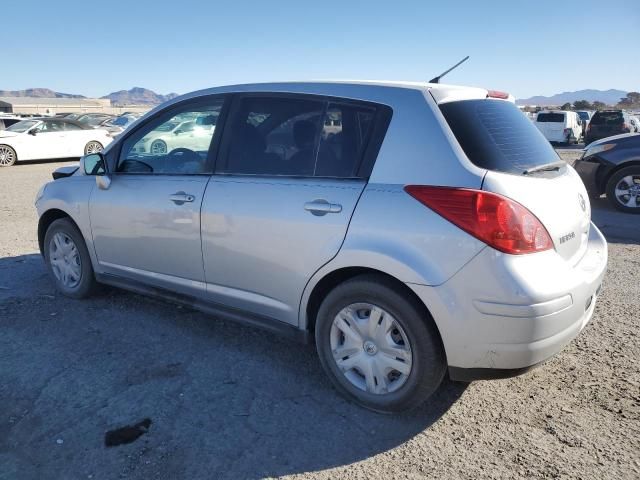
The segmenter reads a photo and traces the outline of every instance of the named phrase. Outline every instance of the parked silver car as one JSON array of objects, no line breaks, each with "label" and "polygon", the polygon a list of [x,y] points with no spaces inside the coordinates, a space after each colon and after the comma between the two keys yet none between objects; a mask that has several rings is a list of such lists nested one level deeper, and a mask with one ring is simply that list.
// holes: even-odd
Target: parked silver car
[{"label": "parked silver car", "polygon": [[[214,314],[315,341],[321,363],[338,390],[357,403],[376,411],[396,412],[419,405],[435,391],[446,374],[458,381],[516,375],[556,354],[584,328],[592,316],[607,262],[607,245],[600,231],[590,222],[590,204],[585,188],[573,168],[562,162],[539,131],[501,92],[436,84],[328,82],[229,86],[196,92],[175,99],[147,114],[101,153],[85,156],[78,169],[59,170],[37,195],[39,245],[54,282],[61,292],[76,299],[89,295],[100,282],[183,302]],[[206,118],[191,134],[210,137],[202,150],[186,139],[162,153],[140,148],[142,139],[166,125],[196,118]]]}]

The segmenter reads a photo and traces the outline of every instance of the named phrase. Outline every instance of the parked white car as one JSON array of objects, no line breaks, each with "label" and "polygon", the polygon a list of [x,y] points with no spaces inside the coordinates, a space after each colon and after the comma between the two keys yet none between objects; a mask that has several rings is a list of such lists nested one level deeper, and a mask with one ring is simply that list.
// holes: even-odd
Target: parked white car
[{"label": "parked white car", "polygon": [[173,119],[160,125],[159,126],[137,142],[132,151],[139,154],[143,154],[147,153],[155,155],[168,153],[177,148],[188,148],[194,151],[206,151],[211,141],[214,129],[215,119],[208,116],[200,116],[186,121],[179,121],[179,119]]},{"label": "parked white car", "polygon": [[80,157],[87,154],[99,152],[113,140],[106,130],[91,128],[72,120],[53,118],[35,118],[21,121],[0,132],[0,167],[12,166],[17,161],[26,160]]},{"label": "parked white car", "polygon": [[536,118],[535,125],[548,141],[554,143],[577,143],[582,137],[582,124],[580,118],[576,112],[568,111],[555,110],[553,111],[543,111],[539,112]]}]

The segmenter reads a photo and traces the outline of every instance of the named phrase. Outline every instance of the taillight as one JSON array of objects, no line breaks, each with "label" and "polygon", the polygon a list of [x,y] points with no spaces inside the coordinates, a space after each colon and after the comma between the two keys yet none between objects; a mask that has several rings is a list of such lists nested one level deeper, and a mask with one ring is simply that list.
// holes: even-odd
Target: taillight
[{"label": "taillight", "polygon": [[565,128],[563,131],[563,133],[565,136],[570,134],[571,133],[571,129],[569,128]]},{"label": "taillight", "polygon": [[621,129],[624,130],[628,130],[629,128],[629,126],[625,123],[623,123]]},{"label": "taillight", "polygon": [[407,193],[458,227],[490,246],[502,252],[512,254],[522,254],[538,252],[553,248],[553,243],[549,234],[538,218],[523,206],[515,201],[497,194],[478,190],[446,187],[409,185],[404,188]]}]

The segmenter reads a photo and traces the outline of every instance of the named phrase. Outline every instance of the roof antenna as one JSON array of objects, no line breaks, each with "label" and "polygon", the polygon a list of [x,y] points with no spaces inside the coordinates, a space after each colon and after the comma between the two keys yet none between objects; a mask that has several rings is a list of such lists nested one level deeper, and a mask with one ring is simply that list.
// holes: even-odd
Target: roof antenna
[{"label": "roof antenna", "polygon": [[471,57],[467,56],[453,66],[438,76],[435,77],[428,82],[429,83],[434,83],[436,84],[440,83],[440,79],[453,70],[466,61]]}]

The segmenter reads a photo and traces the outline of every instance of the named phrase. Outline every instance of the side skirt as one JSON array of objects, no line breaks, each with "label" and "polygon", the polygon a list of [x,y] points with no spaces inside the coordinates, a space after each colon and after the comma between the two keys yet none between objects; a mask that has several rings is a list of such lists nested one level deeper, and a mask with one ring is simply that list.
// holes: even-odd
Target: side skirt
[{"label": "side skirt", "polygon": [[309,333],[294,326],[276,319],[225,306],[214,302],[210,302],[199,298],[174,292],[111,274],[96,274],[96,280],[101,283],[143,295],[158,298],[170,302],[187,306],[216,317],[263,329],[305,344],[310,343],[311,339]]}]

